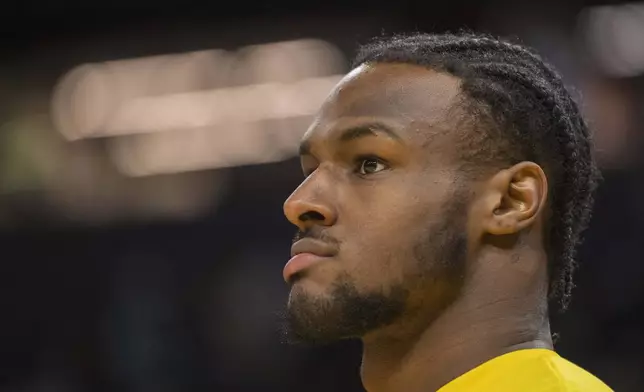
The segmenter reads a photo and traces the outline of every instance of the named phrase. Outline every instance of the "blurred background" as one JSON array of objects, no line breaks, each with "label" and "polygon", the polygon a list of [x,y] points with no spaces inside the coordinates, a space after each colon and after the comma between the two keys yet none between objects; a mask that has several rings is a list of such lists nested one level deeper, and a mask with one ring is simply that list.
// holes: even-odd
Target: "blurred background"
[{"label": "blurred background", "polygon": [[486,1],[340,2],[212,2],[206,5],[186,0],[115,0],[103,2],[25,0],[3,7],[3,47],[0,57],[0,344],[0,391],[40,392],[115,391],[260,391],[269,388],[288,391],[362,391],[359,378],[360,346],[352,341],[314,350],[281,345],[276,314],[283,308],[288,292],[280,277],[294,231],[282,215],[282,202],[302,179],[295,149],[316,108],[345,71],[356,46],[381,33],[416,31],[438,32],[466,27],[520,39],[540,50],[584,97],[585,109],[594,126],[604,176],[593,220],[582,251],[578,284],[569,313],[554,318],[560,353],[601,377],[618,392],[644,392],[644,202],[644,153],[644,3],[561,1]]}]

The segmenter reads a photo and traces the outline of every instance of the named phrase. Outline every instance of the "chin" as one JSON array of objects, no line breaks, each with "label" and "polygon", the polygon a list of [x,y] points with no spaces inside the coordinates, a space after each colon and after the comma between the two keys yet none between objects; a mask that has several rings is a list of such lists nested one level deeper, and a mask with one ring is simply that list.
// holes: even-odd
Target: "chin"
[{"label": "chin", "polygon": [[328,297],[325,299],[313,296],[301,291],[291,294],[284,319],[283,331],[286,342],[292,344],[317,345],[325,345],[345,338],[345,332],[336,329],[338,325],[342,325],[340,318],[340,314],[334,312],[334,310],[330,305]]},{"label": "chin", "polygon": [[338,279],[328,284],[323,284],[313,279],[301,279],[293,284],[289,298],[285,321],[286,321],[287,340],[311,343],[327,343],[344,339],[361,337],[370,332],[391,324],[399,318],[404,312],[407,292],[399,287],[393,287],[386,293],[380,291],[364,293],[359,292],[349,277],[345,279]]},{"label": "chin", "polygon": [[311,279],[298,279],[291,284],[288,303],[289,306],[303,306],[301,307],[314,306],[319,307],[321,302],[331,302],[333,295],[331,285],[321,283]]}]

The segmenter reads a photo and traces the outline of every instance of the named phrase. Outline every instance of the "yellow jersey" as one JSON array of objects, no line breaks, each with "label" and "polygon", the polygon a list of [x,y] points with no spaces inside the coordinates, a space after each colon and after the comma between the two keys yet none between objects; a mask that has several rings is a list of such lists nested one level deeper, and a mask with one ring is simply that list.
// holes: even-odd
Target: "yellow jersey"
[{"label": "yellow jersey", "polygon": [[441,388],[438,392],[580,392],[613,392],[610,388],[597,378],[583,369],[561,357],[552,350],[544,349],[523,349],[502,355],[486,362],[450,382]]}]

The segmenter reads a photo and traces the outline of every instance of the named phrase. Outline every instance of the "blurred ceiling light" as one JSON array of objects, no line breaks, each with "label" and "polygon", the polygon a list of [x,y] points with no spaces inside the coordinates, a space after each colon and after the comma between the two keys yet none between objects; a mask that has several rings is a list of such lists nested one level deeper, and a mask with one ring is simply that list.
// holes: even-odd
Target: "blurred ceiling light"
[{"label": "blurred ceiling light", "polygon": [[235,68],[240,72],[239,78],[243,80],[243,84],[255,83],[278,82],[286,83],[312,77],[319,77],[345,71],[346,60],[338,48],[326,41],[311,39],[298,40],[250,46],[243,48],[236,53],[243,66]]},{"label": "blurred ceiling light", "polygon": [[143,133],[151,133],[183,129],[198,128],[231,123],[240,123],[289,118],[314,114],[325,98],[342,77],[342,75],[334,75],[329,77],[305,79],[291,84],[273,83],[220,89],[209,91],[141,98],[126,102],[114,111],[110,119],[104,125],[102,136],[110,136]]},{"label": "blurred ceiling light", "polygon": [[212,50],[173,55],[157,56],[140,59],[113,61],[97,64],[87,64],[76,67],[63,76],[54,90],[52,101],[52,118],[57,129],[70,141],[101,133],[105,123],[116,108],[124,102],[141,97],[194,91],[219,85],[225,80],[220,73],[227,73],[231,66],[229,57],[225,51]]},{"label": "blurred ceiling light", "polygon": [[609,75],[617,77],[631,77],[644,73],[644,3],[632,3],[615,6],[601,6],[585,9],[580,16],[580,29],[591,54],[600,67]]},{"label": "blurred ceiling light", "polygon": [[[339,50],[329,43],[321,40],[308,39],[245,47],[234,53],[221,50],[212,50],[164,56],[114,61],[98,64],[82,65],[65,74],[53,92],[52,117],[57,128],[69,141],[90,137],[101,137],[134,132],[151,132],[175,127],[177,122],[187,122],[202,126],[210,125],[208,117],[240,117],[238,106],[241,101],[256,103],[266,99],[274,100],[249,108],[265,114],[244,113],[260,118],[277,115],[276,105],[286,104],[296,111],[298,102],[284,98],[290,94],[298,97],[297,90],[321,84],[317,91],[314,86],[312,94],[327,88],[326,77],[343,73],[346,62]],[[145,110],[145,116],[159,116],[159,119],[143,119],[144,114],[135,114],[138,109]],[[147,121],[153,121],[153,128],[141,125]],[[165,117],[172,118],[172,125],[163,123]],[[247,85],[230,91],[218,89]],[[193,105],[197,105],[197,109],[189,109]],[[176,119],[185,116],[181,121]]]},{"label": "blurred ceiling light", "polygon": [[82,138],[83,133],[95,133],[105,122],[115,98],[109,84],[109,78],[103,68],[98,65],[88,64],[76,68],[66,75],[63,80],[56,88],[53,97],[51,114],[53,123],[67,140],[76,140]]},{"label": "blurred ceiling light", "polygon": [[279,161],[293,156],[296,152],[300,139],[306,128],[299,126],[298,122],[281,121],[271,136],[270,128],[260,122],[232,124],[227,126],[213,127],[119,137],[110,140],[109,151],[111,158],[119,170],[125,175],[135,177],[200,170]]}]

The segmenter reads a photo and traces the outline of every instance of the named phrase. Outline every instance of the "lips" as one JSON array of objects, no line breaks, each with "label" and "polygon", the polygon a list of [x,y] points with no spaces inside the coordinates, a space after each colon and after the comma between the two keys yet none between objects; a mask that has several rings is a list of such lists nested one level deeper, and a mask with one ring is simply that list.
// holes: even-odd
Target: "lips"
[{"label": "lips", "polygon": [[330,257],[334,256],[337,252],[335,248],[321,241],[309,238],[305,238],[298,241],[294,243],[291,249],[291,258],[299,254],[306,253],[312,254],[321,257]]},{"label": "lips", "polygon": [[328,259],[336,254],[337,250],[333,247],[321,241],[310,239],[303,239],[298,241],[292,246],[291,253],[292,256],[285,266],[283,272],[283,278],[288,283],[292,283],[292,278],[296,275],[318,263]]}]

